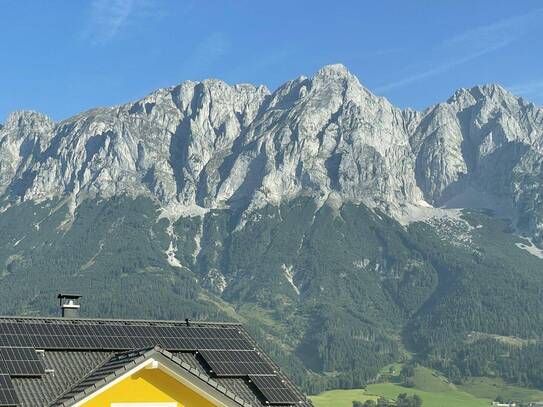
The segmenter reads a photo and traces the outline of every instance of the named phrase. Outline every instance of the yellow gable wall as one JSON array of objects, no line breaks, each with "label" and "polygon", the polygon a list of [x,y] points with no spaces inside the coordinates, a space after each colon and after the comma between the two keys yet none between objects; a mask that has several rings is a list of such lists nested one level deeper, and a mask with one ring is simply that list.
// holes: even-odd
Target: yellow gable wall
[{"label": "yellow gable wall", "polygon": [[131,376],[116,384],[83,404],[84,407],[109,407],[112,403],[147,402],[145,403],[160,402],[177,402],[179,407],[216,407],[211,403],[167,374],[158,369],[142,369]]}]

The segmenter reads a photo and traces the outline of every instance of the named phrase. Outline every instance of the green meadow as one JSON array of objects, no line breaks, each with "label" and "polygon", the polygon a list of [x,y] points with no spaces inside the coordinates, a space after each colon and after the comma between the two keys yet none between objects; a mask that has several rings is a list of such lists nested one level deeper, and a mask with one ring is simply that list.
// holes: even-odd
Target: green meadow
[{"label": "green meadow", "polygon": [[458,387],[464,391],[472,394],[476,394],[481,397],[493,399],[494,400],[497,396],[501,396],[505,400],[526,401],[524,402],[539,401],[543,401],[543,391],[522,387],[507,385],[502,379],[496,378],[472,378],[467,381]]},{"label": "green meadow", "polygon": [[[489,406],[494,399],[499,395],[506,399],[529,401],[543,400],[543,391],[507,385],[502,380],[483,378],[474,378],[459,386],[449,383],[447,379],[433,370],[422,367],[417,367],[413,381],[414,387],[405,387],[399,384],[399,378],[393,374],[383,375],[387,382],[368,385],[365,389],[341,390],[332,390],[310,397],[316,407],[352,407],[352,401],[357,400],[363,402],[370,399],[376,400],[379,396],[393,401],[400,393],[417,394],[422,398],[424,407],[478,407]],[[394,365],[394,372],[399,372],[401,366]]]}]

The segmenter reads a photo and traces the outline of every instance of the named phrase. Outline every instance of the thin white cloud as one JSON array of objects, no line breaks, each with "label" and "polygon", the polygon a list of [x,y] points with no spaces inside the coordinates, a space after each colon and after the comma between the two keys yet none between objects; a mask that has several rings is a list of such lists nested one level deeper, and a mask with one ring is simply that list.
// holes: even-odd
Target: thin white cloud
[{"label": "thin white cloud", "polygon": [[543,14],[543,9],[539,9],[529,13],[512,17],[489,24],[471,29],[457,35],[444,42],[445,47],[453,47],[457,46],[463,48],[467,47],[473,49],[482,50],[487,49],[492,50],[503,47],[510,44],[530,30],[537,27]]},{"label": "thin white cloud", "polygon": [[543,80],[537,80],[510,86],[508,88],[513,94],[520,95],[529,99],[532,98],[543,98]]},{"label": "thin white cloud", "polygon": [[458,59],[452,60],[414,75],[406,77],[397,81],[379,87],[374,90],[378,93],[385,92],[389,90],[403,87],[419,81],[446,71],[456,66],[461,65],[477,58],[487,53],[491,52],[491,50],[487,49],[463,57]]},{"label": "thin white cloud", "polygon": [[89,40],[96,45],[104,44],[114,39],[122,30],[138,21],[160,15],[158,5],[152,0],[92,0],[90,4],[88,20],[87,24],[83,32],[83,37]]},{"label": "thin white cloud", "polygon": [[[254,55],[250,58],[243,62],[244,68],[253,71],[266,71],[274,68],[283,63],[285,59],[291,57],[295,52],[290,46],[286,46],[278,49],[274,49],[268,50],[264,53],[259,53],[258,55]],[[235,69],[240,70],[237,66]]]},{"label": "thin white cloud", "polygon": [[391,48],[387,48],[364,54],[364,58],[369,56],[373,57],[380,56],[386,56],[388,55],[400,53],[405,51],[405,47],[395,47]]},{"label": "thin white cloud", "polygon": [[230,39],[223,34],[224,33],[216,32],[210,34],[197,44],[192,54],[187,61],[188,65],[194,70],[205,70],[209,68],[224,56],[230,52],[232,45]]},{"label": "thin white cloud", "polygon": [[490,24],[471,29],[457,35],[443,42],[434,52],[435,54],[458,55],[453,58],[446,58],[433,66],[420,72],[379,87],[374,90],[378,93],[406,86],[418,82],[423,79],[442,73],[458,66],[505,47],[509,45],[532,30],[538,27],[543,17],[543,9],[538,9],[531,13],[513,17]]}]

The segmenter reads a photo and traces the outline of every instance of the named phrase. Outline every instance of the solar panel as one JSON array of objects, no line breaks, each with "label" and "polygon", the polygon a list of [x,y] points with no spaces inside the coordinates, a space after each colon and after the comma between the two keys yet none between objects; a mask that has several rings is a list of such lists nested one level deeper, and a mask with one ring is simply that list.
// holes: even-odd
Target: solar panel
[{"label": "solar panel", "polygon": [[163,326],[155,325],[142,325],[130,324],[124,325],[103,323],[87,324],[61,323],[0,323],[0,346],[9,347],[32,347],[36,349],[89,350],[125,350],[158,345],[165,349],[172,351],[223,350],[252,350],[253,346],[242,335],[236,327],[204,327],[180,325]]},{"label": "solar panel", "polygon": [[44,367],[42,361],[33,348],[0,348],[0,371],[8,374],[13,377],[22,376],[39,376],[44,374]]},{"label": "solar panel", "polygon": [[274,370],[270,365],[261,358],[258,352],[253,350],[249,351],[220,351],[207,350],[203,351],[199,351],[199,353],[209,367],[211,372],[218,376],[244,376],[254,374],[273,374]]},{"label": "solar panel", "polygon": [[250,381],[253,383],[262,394],[269,404],[293,404],[299,401],[295,394],[286,386],[285,382],[276,375],[272,375],[268,376],[249,376]]},{"label": "solar panel", "polygon": [[0,374],[0,406],[5,407],[11,407],[19,405],[19,400],[16,394],[13,384],[9,375],[4,374]]}]

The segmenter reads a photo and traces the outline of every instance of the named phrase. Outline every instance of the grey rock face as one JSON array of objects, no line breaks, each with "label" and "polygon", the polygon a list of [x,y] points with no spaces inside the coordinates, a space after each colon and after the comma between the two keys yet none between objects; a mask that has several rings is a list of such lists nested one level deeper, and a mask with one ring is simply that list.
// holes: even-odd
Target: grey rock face
[{"label": "grey rock face", "polygon": [[186,82],[176,87],[159,90],[137,102],[110,108],[95,109],[57,123],[35,112],[13,113],[0,130],[0,195],[7,201],[41,200],[70,194],[78,202],[88,196],[110,197],[121,194],[150,196],[181,216],[187,209],[236,208],[246,210],[304,195],[323,201],[329,198],[359,202],[395,213],[408,210],[413,206],[439,206],[473,191],[491,195],[511,208],[518,224],[541,239],[543,205],[542,200],[543,110],[512,95],[499,86],[492,85],[457,91],[448,101],[421,112],[397,109],[384,98],[371,94],[343,65],[331,65],[323,68],[311,78],[301,77],[285,84],[272,93],[262,86],[230,85],[220,81]]},{"label": "grey rock face", "polygon": [[417,181],[427,201],[434,205],[445,204],[462,194],[477,192],[490,195],[495,202],[496,207],[511,207],[512,216],[521,219],[521,226],[541,241],[542,213],[541,194],[543,190],[541,163],[543,155],[543,109],[514,96],[496,84],[460,90],[445,103],[436,106],[426,111],[411,136],[411,142],[417,158],[416,169]]},{"label": "grey rock face", "polygon": [[34,112],[24,111],[12,113],[7,119],[5,125],[0,128],[0,195],[5,193],[9,189],[15,193],[26,188],[24,184],[30,185],[32,182],[32,174],[34,162],[39,159],[46,150],[52,137],[54,124],[52,120],[41,114]]}]

